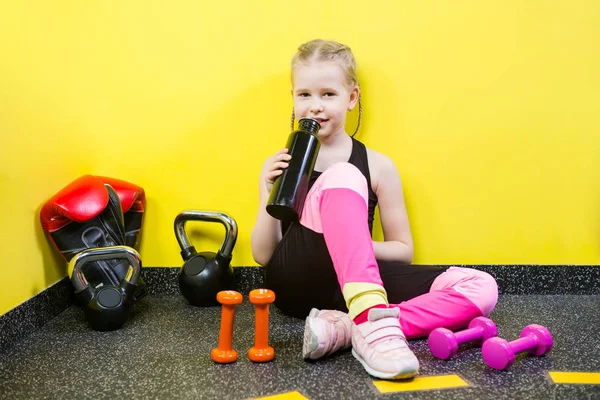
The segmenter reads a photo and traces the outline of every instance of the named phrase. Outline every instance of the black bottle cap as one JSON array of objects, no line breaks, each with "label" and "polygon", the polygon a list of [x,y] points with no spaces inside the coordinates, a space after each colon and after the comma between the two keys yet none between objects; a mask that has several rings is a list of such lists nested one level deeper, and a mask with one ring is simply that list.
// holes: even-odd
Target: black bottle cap
[{"label": "black bottle cap", "polygon": [[319,122],[312,118],[301,118],[299,121],[299,126],[300,130],[316,134],[319,130],[321,126],[320,126]]}]

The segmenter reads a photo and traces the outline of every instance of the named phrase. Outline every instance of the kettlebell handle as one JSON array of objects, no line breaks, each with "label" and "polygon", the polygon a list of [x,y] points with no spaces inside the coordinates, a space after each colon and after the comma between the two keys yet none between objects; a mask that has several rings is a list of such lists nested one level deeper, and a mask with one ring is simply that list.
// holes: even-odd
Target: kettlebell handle
[{"label": "kettlebell handle", "polygon": [[109,247],[93,248],[84,250],[74,256],[69,263],[68,270],[71,276],[75,276],[77,279],[72,279],[73,285],[78,292],[83,290],[90,285],[83,274],[82,267],[89,262],[102,260],[121,259],[127,259],[134,272],[128,272],[125,281],[135,284],[138,280],[141,270],[141,259],[139,253],[133,248],[126,246],[107,246]]},{"label": "kettlebell handle", "polygon": [[236,221],[227,214],[220,212],[189,210],[182,211],[176,218],[174,225],[175,234],[180,247],[182,251],[193,247],[185,230],[185,225],[187,221],[195,221],[218,222],[224,225],[226,230],[225,237],[219,252],[223,257],[230,257],[236,242],[238,230]]}]

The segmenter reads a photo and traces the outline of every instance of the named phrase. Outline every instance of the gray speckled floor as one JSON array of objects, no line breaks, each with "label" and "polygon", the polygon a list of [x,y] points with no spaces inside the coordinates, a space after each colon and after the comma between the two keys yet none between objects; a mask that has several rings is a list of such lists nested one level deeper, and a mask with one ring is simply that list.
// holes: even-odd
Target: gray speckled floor
[{"label": "gray speckled floor", "polygon": [[210,360],[209,353],[217,344],[221,308],[202,309],[189,306],[179,295],[150,295],[138,305],[134,317],[119,331],[104,333],[89,330],[78,307],[70,307],[34,333],[0,354],[0,399],[107,398],[111,397],[145,399],[245,399],[296,390],[311,399],[361,399],[383,397],[391,399],[600,399],[600,385],[557,385],[549,381],[546,371],[600,371],[600,295],[502,295],[492,317],[497,323],[500,336],[511,340],[517,337],[524,326],[530,323],[546,325],[554,335],[555,347],[543,358],[520,356],[508,371],[494,371],[485,366],[476,347],[463,346],[457,358],[452,361],[435,360],[430,354],[425,340],[412,341],[411,345],[421,362],[421,376],[457,373],[472,385],[466,388],[379,395],[370,378],[348,351],[313,363],[304,362],[300,357],[304,321],[284,317],[274,308],[271,313],[270,344],[276,349],[276,358],[272,363],[254,364],[245,355],[253,343],[254,313],[247,299],[236,311],[234,346],[240,354],[239,361],[229,365],[217,365]]}]

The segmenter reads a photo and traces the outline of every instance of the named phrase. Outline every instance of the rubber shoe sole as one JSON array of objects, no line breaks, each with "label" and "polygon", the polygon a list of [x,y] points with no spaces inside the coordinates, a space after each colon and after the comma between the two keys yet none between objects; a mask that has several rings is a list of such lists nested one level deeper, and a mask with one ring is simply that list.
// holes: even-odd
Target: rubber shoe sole
[{"label": "rubber shoe sole", "polygon": [[371,368],[356,352],[353,348],[352,353],[355,358],[362,364],[364,368],[370,375],[380,379],[393,380],[408,379],[418,375],[418,370],[410,369],[398,372],[399,373],[388,373],[376,371]]}]

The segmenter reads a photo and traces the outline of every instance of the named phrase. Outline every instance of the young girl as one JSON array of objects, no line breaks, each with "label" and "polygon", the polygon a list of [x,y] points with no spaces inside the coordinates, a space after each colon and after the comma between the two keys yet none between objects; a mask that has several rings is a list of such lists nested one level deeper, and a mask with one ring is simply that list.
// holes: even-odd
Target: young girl
[{"label": "young girl", "polygon": [[[266,204],[274,182],[287,166],[291,157],[284,148],[265,161],[260,178],[260,205],[251,241],[254,260],[265,267],[265,285],[276,293],[275,305],[285,314],[306,319],[302,357],[314,360],[352,346],[352,353],[372,376],[384,379],[401,379],[418,374],[419,362],[407,345],[407,339],[427,336],[434,328],[443,327],[453,330],[466,327],[473,318],[490,314],[497,301],[497,284],[488,273],[466,268],[412,266],[413,244],[398,171],[390,158],[367,148],[357,139],[345,132],[346,113],[358,107],[360,125],[362,110],[355,60],[349,47],[333,41],[314,40],[300,46],[292,61],[292,94],[293,98],[292,129],[296,118],[313,117],[321,126],[318,135],[321,145],[302,214],[298,222],[282,223],[266,213]],[[384,237],[384,242],[372,241],[373,212],[378,204]]]}]

